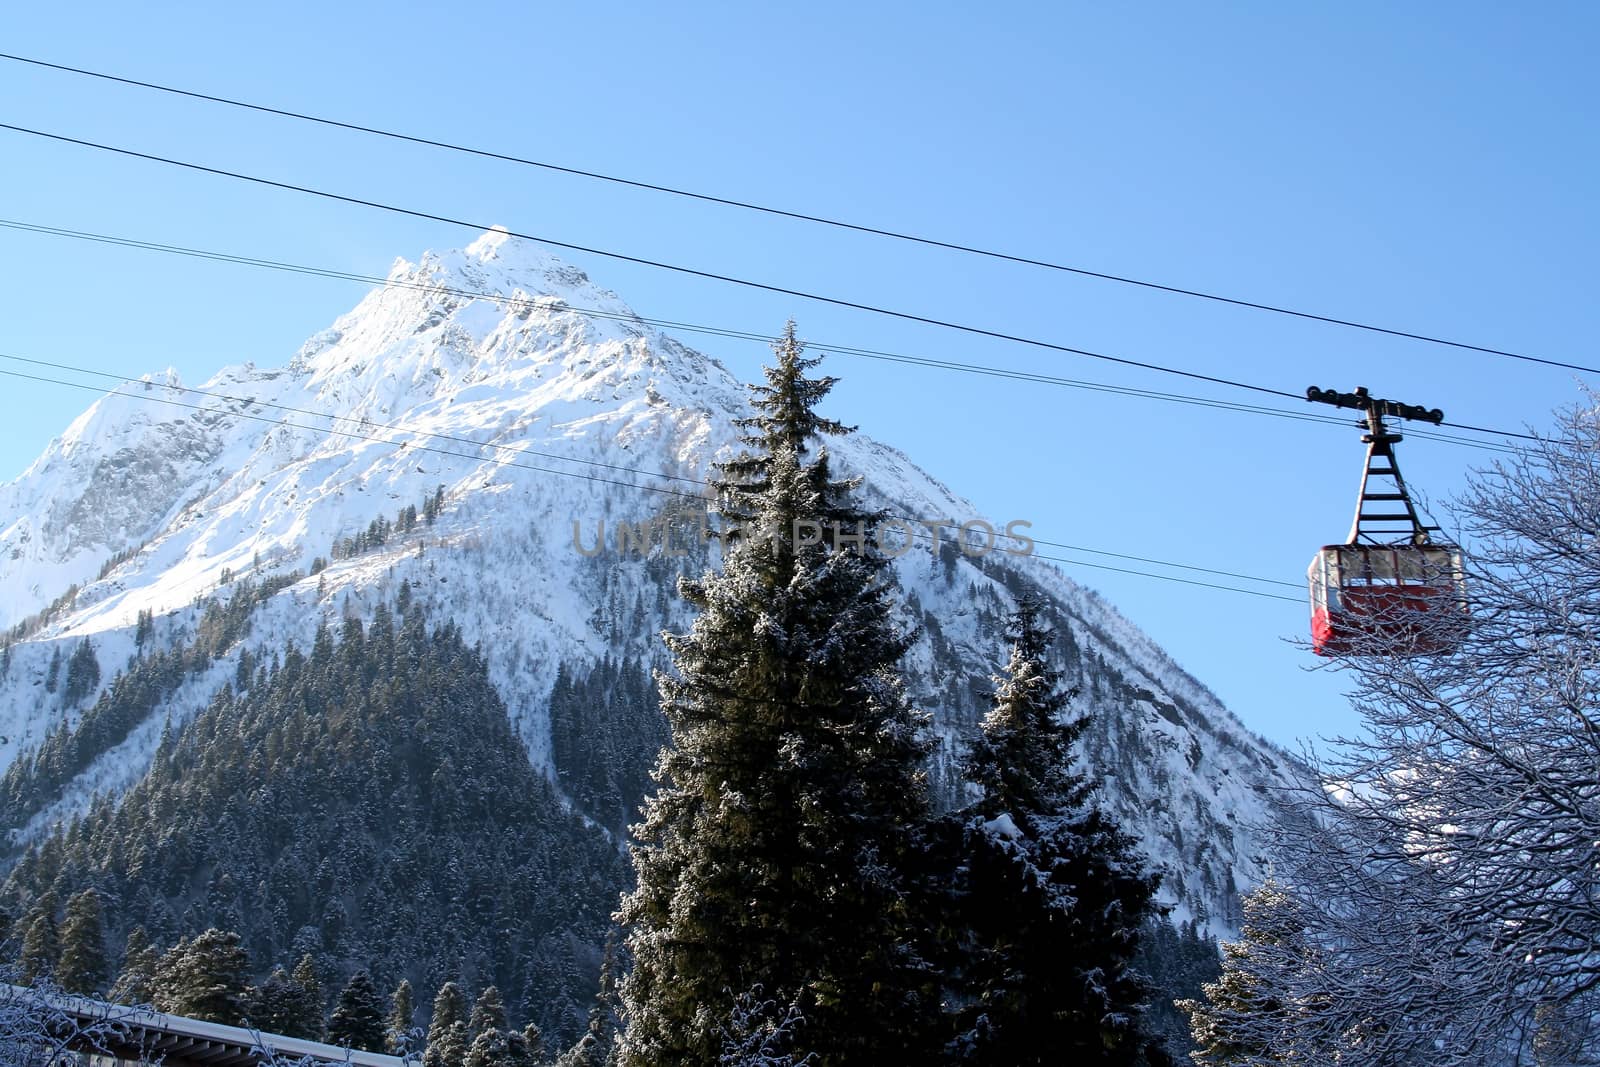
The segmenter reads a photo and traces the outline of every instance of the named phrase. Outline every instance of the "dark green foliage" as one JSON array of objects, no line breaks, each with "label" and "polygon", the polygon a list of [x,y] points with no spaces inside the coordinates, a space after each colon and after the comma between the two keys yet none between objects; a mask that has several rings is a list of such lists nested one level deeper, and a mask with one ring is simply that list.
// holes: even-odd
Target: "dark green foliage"
[{"label": "dark green foliage", "polygon": [[67,992],[88,995],[104,993],[110,977],[104,944],[100,899],[94,888],[86,888],[69,899],[61,937],[61,954],[56,973],[57,984]]},{"label": "dark green foliage", "polygon": [[529,1023],[518,1036],[520,1043],[514,1041],[512,1050],[515,1067],[544,1067],[548,1063],[547,1050],[542,1032],[537,1024]]},{"label": "dark green foliage", "polygon": [[102,564],[97,574],[96,581],[102,580],[118,567],[136,557],[146,545],[142,544],[129,546],[113,554]]},{"label": "dark green foliage", "polygon": [[46,891],[36,901],[26,918],[18,963],[21,980],[31,982],[42,977],[53,977],[60,952],[59,931],[55,914],[57,903],[53,892]]},{"label": "dark green foliage", "polygon": [[161,953],[150,941],[143,926],[136,924],[127,936],[120,972],[110,991],[110,999],[114,1002],[127,1005],[146,1005],[152,1002],[152,979]]},{"label": "dark green foliage", "polygon": [[45,678],[44,687],[47,693],[55,693],[58,687],[62,661],[60,645],[56,644],[52,650],[52,655],[49,662]]},{"label": "dark green foliage", "polygon": [[[201,672],[249,632],[249,620],[257,606],[299,578],[297,573],[270,577],[257,584],[245,579],[236,586],[228,600],[208,600],[191,643],[133,661],[83,714],[75,729],[63,722],[31,753],[19,756],[0,777],[0,830],[17,828],[61,795],[64,788],[100,756],[128,738],[190,674]],[[99,686],[99,667],[87,640],[74,652],[68,674],[66,697],[70,703],[75,686]],[[52,662],[59,668],[59,645]]]},{"label": "dark green foliage", "polygon": [[464,1067],[511,1067],[511,1048],[506,1034],[500,1029],[491,1027],[480,1032],[474,1037],[471,1045],[464,1059]]},{"label": "dark green foliage", "polygon": [[324,1018],[325,1000],[315,958],[309,953],[304,953],[298,961],[291,978],[302,989],[305,1012],[302,1022],[303,1035],[320,1041],[325,1031]]},{"label": "dark green foliage", "polygon": [[[0,889],[0,903],[28,906],[45,887],[94,885],[119,902],[109,932],[117,938],[138,923],[165,940],[212,923],[238,929],[261,967],[311,951],[334,961],[360,961],[386,976],[433,984],[441,974],[468,973],[508,991],[550,1034],[576,1035],[594,976],[580,962],[603,938],[625,871],[616,850],[561,807],[551,785],[531,767],[479,657],[451,626],[430,633],[416,604],[400,625],[382,610],[369,630],[351,619],[338,642],[324,630],[309,655],[289,647],[241,694],[228,689],[161,747],[144,779],[115,808],[99,802],[76,831],[58,833],[26,851]],[[350,963],[334,963],[330,973],[350,974]]]},{"label": "dark green foliage", "polygon": [[653,680],[645,667],[631,660],[606,659],[587,673],[562,665],[550,696],[552,758],[562,790],[590,817],[619,834],[637,817],[650,787],[649,772],[668,735]]},{"label": "dark green foliage", "polygon": [[1049,634],[1039,624],[1037,604],[1024,599],[1010,623],[1011,654],[1004,674],[996,679],[995,701],[967,762],[968,775],[985,793],[967,812],[942,823],[941,850],[955,841],[958,860],[949,877],[950,902],[946,1001],[957,1008],[952,1052],[957,1062],[1007,1067],[1058,1062],[1136,1065],[1145,1050],[1137,1015],[1148,990],[1132,964],[1140,929],[1149,916],[1157,879],[1147,874],[1131,839],[1090,802],[1091,784],[1069,770],[1085,720],[1063,718],[1068,697],[1047,661]]},{"label": "dark green foliage", "polygon": [[469,1031],[474,1038],[486,1030],[493,1029],[505,1031],[507,1023],[505,1009],[498,989],[492,985],[485,988],[475,1003],[469,1019]]},{"label": "dark green foliage", "polygon": [[1173,1063],[1189,1064],[1189,1051],[1195,1048],[1191,1037],[1187,1014],[1179,1010],[1173,1002],[1179,999],[1193,1000],[1202,996],[1202,987],[1218,978],[1222,967],[1216,940],[1199,933],[1191,920],[1177,926],[1162,918],[1148,922],[1142,934],[1135,965],[1148,979],[1152,992],[1142,1020],[1144,1032],[1163,1043]]},{"label": "dark green foliage", "polygon": [[72,706],[97,691],[101,678],[101,670],[91,641],[86,637],[75,649],[68,661],[65,685],[63,691],[63,700]]},{"label": "dark green foliage", "polygon": [[385,1041],[385,1030],[382,998],[370,975],[365,971],[357,971],[342,990],[327,1025],[327,1040],[338,1047],[375,1052],[383,1052]]},{"label": "dark green foliage", "polygon": [[[416,505],[408,505],[400,510],[393,521],[381,516],[372,520],[366,529],[352,536],[345,537],[334,542],[328,555],[334,560],[351,558],[382,547],[397,535],[403,537],[414,531],[419,523]],[[435,495],[426,499],[424,505],[427,523],[431,525],[443,504],[443,489],[441,485]],[[327,566],[327,560],[320,556],[313,562],[311,573],[315,575]]]},{"label": "dark green foliage", "polygon": [[249,960],[237,933],[210,928],[191,940],[183,938],[163,955],[156,965],[151,983],[153,1004],[161,1011],[201,1020],[237,1026],[244,1020]]},{"label": "dark green foliage", "polygon": [[1270,878],[1247,895],[1244,901],[1245,922],[1238,942],[1223,942],[1220,973],[1216,980],[1204,984],[1200,997],[1178,1001],[1177,1008],[1189,1016],[1194,1049],[1192,1061],[1205,1067],[1216,1067],[1313,1062],[1317,1053],[1308,1054],[1295,1038],[1298,1016],[1318,1010],[1314,999],[1285,998],[1281,993],[1295,988],[1291,977],[1297,968],[1314,962],[1315,954],[1305,930],[1306,911],[1280,883]]},{"label": "dark green foliage", "polygon": [[965,768],[966,779],[978,787],[982,795],[971,810],[989,820],[1003,814],[1049,815],[1082,807],[1092,791],[1088,781],[1072,771],[1073,748],[1087,725],[1086,717],[1062,719],[1072,694],[1061,689],[1059,675],[1047,664],[1050,634],[1041,627],[1038,603],[1024,598],[1007,630],[1012,643],[1005,674],[996,679],[994,702],[970,748]]},{"label": "dark green foliage", "polygon": [[248,1024],[264,1033],[315,1040],[321,1039],[323,1031],[320,995],[294,979],[281,967],[275,967],[265,980],[247,990],[244,1013]]},{"label": "dark green foliage", "polygon": [[6,829],[16,828],[60,795],[63,788],[100,756],[125,740],[135,727],[145,721],[186,676],[187,665],[182,652],[150,655],[131,664],[127,673],[119,674],[105,693],[82,716],[74,730],[63,723],[31,753],[19,756],[0,778],[0,819]]},{"label": "dark green foliage", "polygon": [[465,997],[456,983],[448,982],[440,987],[434,998],[426,1042],[426,1050],[423,1061],[424,1067],[463,1067],[470,1044]]},{"label": "dark green foliage", "polygon": [[[716,483],[724,513],[741,525],[726,547],[723,571],[679,587],[701,614],[690,633],[667,638],[679,675],[658,678],[674,745],[665,751],[633,856],[639,884],[621,909],[634,966],[621,985],[628,1021],[620,1058],[629,1067],[715,1063],[723,1048],[719,1026],[739,992],[759,983],[781,1003],[797,1002],[809,1021],[802,1041],[816,1065],[916,1062],[916,1049],[929,1033],[925,967],[912,949],[902,866],[928,806],[920,767],[926,751],[919,715],[908,706],[894,672],[908,642],[891,624],[891,580],[876,552],[832,551],[841,522],[849,534],[867,517],[850,502],[850,484],[835,480],[817,437],[846,430],[814,412],[833,379],[807,376],[817,361],[803,358],[791,324],[744,428],[749,452],[721,466]],[[819,522],[821,538],[793,537],[794,520]]]},{"label": "dark green foliage", "polygon": [[471,1044],[467,1027],[464,1022],[457,1021],[441,1029],[437,1037],[430,1037],[423,1058],[423,1067],[465,1067],[465,1061]]},{"label": "dark green foliage", "polygon": [[420,1045],[420,1041],[415,1041],[412,1033],[415,1022],[414,993],[409,980],[402,979],[391,996],[385,1039],[385,1052],[402,1056],[414,1050],[414,1045]]}]

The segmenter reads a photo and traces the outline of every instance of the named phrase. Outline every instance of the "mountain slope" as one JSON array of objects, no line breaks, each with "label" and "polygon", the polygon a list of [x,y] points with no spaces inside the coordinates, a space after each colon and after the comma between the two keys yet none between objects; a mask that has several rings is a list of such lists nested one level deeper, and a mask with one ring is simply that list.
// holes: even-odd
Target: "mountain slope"
[{"label": "mountain slope", "polygon": [[[636,551],[634,524],[675,515],[704,516],[700,479],[734,439],[732,420],[745,414],[745,390],[717,363],[641,322],[614,296],[555,258],[493,230],[466,249],[396,265],[386,286],[308,342],[282,370],[230,367],[194,393],[175,392],[170,375],[100,400],[18,480],[0,488],[0,624],[16,628],[0,680],[0,767],[93,712],[93,695],[71,706],[46,686],[51,658],[90,637],[107,681],[137,651],[195,642],[207,617],[202,602],[277,575],[272,594],[250,608],[236,635],[185,676],[172,694],[9,827],[20,841],[85,806],[96,791],[120,794],[145,774],[167,720],[181,726],[213,699],[242,651],[311,644],[319,623],[372,617],[406,580],[420,604],[482,649],[490,676],[534,765],[559,782],[571,778],[572,716],[557,724],[565,749],[552,750],[551,695],[560,674],[585,678],[609,658],[640,672],[663,661],[657,632],[688,623],[672,582],[709,564],[708,548],[691,536],[683,553]],[[1235,891],[1262,876],[1252,824],[1274,819],[1271,792],[1295,774],[1291,762],[1243,728],[1206,690],[1104,601],[1042,561],[1001,551],[966,556],[945,536],[937,553],[924,538],[897,561],[906,624],[922,630],[906,665],[910,693],[933,714],[942,739],[934,772],[946,790],[960,741],[985,707],[1012,593],[1039,591],[1061,636],[1060,666],[1094,720],[1084,746],[1094,769],[1107,778],[1103,798],[1168,873],[1162,894],[1179,910],[1226,929],[1236,923]],[[829,444],[842,471],[863,476],[866,500],[903,516],[978,518],[977,510],[895,450],[858,434]],[[640,746],[617,743],[616,794],[630,795]],[[592,814],[598,835],[620,829],[617,804]],[[611,715],[603,729],[619,737],[637,717]],[[606,789],[566,790],[582,809]],[[46,610],[73,582],[83,586],[53,612]]]}]

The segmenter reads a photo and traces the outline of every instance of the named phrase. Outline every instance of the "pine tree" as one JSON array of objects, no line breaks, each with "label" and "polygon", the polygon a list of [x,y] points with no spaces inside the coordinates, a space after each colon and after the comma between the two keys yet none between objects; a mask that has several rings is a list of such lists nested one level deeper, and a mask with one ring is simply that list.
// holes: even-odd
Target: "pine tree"
[{"label": "pine tree", "polygon": [[546,1044],[541,1030],[535,1023],[529,1022],[520,1033],[511,1039],[513,1067],[544,1067],[548,1064]]},{"label": "pine tree", "polygon": [[1071,770],[1075,745],[1088,720],[1063,717],[1069,697],[1047,660],[1051,635],[1040,622],[1038,603],[1024,598],[1010,621],[1011,652],[1004,674],[996,678],[995,700],[966,763],[967,778],[982,788],[982,796],[964,816],[962,862],[956,874],[962,944],[950,1002],[959,1005],[954,1053],[961,1062],[1009,1067],[1066,1062],[1132,1065],[1140,1059],[1143,1042],[1136,1019],[1147,988],[1131,964],[1158,880],[1145,872],[1132,840],[1090,801],[1094,785]]},{"label": "pine tree", "polygon": [[455,982],[446,982],[438,991],[434,999],[423,1063],[425,1067],[464,1067],[465,1056],[470,1046],[465,998]]},{"label": "pine tree", "polygon": [[511,1050],[507,1035],[500,1029],[492,1026],[484,1029],[476,1035],[471,1046],[464,1059],[464,1067],[513,1067]]},{"label": "pine tree", "polygon": [[62,657],[59,642],[53,646],[52,655],[47,668],[44,687],[47,693],[56,693],[62,662]]},{"label": "pine tree", "polygon": [[739,992],[759,983],[780,1002],[797,1004],[809,1022],[802,1034],[817,1067],[913,1061],[913,1048],[927,1032],[923,964],[911,949],[902,868],[914,829],[927,815],[922,718],[907,705],[895,671],[908,642],[890,621],[892,580],[866,529],[872,517],[851,503],[852,482],[836,480],[819,437],[849,432],[814,411],[835,380],[807,375],[819,360],[804,357],[791,322],[755,395],[756,416],[741,422],[747,452],[720,466],[715,483],[723,514],[739,525],[725,534],[723,571],[680,584],[680,593],[701,612],[690,633],[668,637],[678,674],[658,677],[671,736],[632,856],[639,883],[621,907],[634,966],[621,986],[627,1021],[620,1054],[626,1067],[714,1063],[722,1048],[718,1027]]},{"label": "pine tree", "polygon": [[295,1028],[300,1032],[294,1035],[320,1040],[325,1032],[324,1019],[325,1001],[315,958],[309,953],[304,953],[292,973],[292,980],[302,990],[302,1013]]},{"label": "pine tree", "polygon": [[355,973],[341,992],[327,1025],[327,1041],[340,1047],[355,1050],[382,1052],[385,1039],[384,1015],[381,995],[367,972],[362,970]]},{"label": "pine tree", "polygon": [[266,1034],[313,1039],[321,1037],[321,1006],[312,1002],[304,987],[296,981],[280,966],[274,968],[263,982],[248,989],[245,1000],[245,1016],[250,1026]]},{"label": "pine tree", "polygon": [[1315,1062],[1317,1055],[1305,1056],[1295,1036],[1297,1017],[1316,1008],[1316,996],[1295,996],[1298,973],[1313,957],[1305,935],[1305,919],[1292,895],[1271,877],[1243,898],[1245,920],[1239,941],[1222,943],[1222,973],[1217,980],[1203,986],[1203,999],[1180,1000],[1176,1007],[1189,1015],[1192,1036],[1197,1047],[1191,1058],[1203,1067],[1266,1067],[1274,1064]]},{"label": "pine tree", "polygon": [[45,893],[35,903],[27,916],[18,963],[20,976],[26,984],[41,978],[54,977],[60,954],[60,942],[59,931],[55,916],[56,898],[53,893]]},{"label": "pine tree", "polygon": [[104,943],[99,895],[93,888],[86,888],[68,900],[65,922],[62,930],[60,962],[56,974],[57,983],[67,992],[96,996],[105,990],[109,977]]},{"label": "pine tree", "polygon": [[385,1049],[389,1054],[403,1056],[414,1050],[415,1043],[412,1032],[415,1017],[413,988],[408,980],[402,979],[390,999],[390,1011],[388,1016]]},{"label": "pine tree", "polygon": [[473,1039],[486,1030],[493,1029],[502,1031],[506,1030],[506,1013],[499,990],[491,984],[483,990],[474,1004],[469,1021],[469,1031]]},{"label": "pine tree", "polygon": [[249,961],[236,933],[210,928],[191,941],[182,939],[160,959],[151,978],[154,1004],[161,1011],[196,1019],[232,1025],[240,1024],[244,1013]]},{"label": "pine tree", "polygon": [[148,1004],[153,1001],[152,982],[155,968],[161,956],[160,952],[150,941],[143,926],[137,924],[129,933],[126,940],[120,972],[111,989],[110,998],[117,1003],[134,1006]]},{"label": "pine tree", "polygon": [[68,660],[63,697],[68,704],[74,704],[97,690],[101,677],[101,670],[91,641],[86,638],[81,641]]}]

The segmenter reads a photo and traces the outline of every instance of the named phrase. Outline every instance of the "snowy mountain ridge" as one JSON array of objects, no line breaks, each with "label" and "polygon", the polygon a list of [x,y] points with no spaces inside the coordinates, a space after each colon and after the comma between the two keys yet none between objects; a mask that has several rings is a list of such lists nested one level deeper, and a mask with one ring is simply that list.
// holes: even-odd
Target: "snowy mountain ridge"
[{"label": "snowy mountain ridge", "polygon": [[[699,504],[709,464],[730,449],[748,392],[719,364],[650,326],[570,264],[494,230],[462,250],[397,262],[384,286],[308,341],[282,369],[231,366],[190,392],[170,370],[98,399],[21,477],[0,489],[0,624],[14,628],[77,584],[76,597],[14,644],[0,687],[0,770],[94,700],[68,705],[42,688],[52,657],[91,637],[106,680],[133,655],[140,614],[153,614],[153,641],[170,645],[195,634],[202,598],[228,597],[239,579],[301,574],[256,609],[242,647],[268,651],[288,640],[307,647],[320,623],[369,613],[405,581],[434,613],[454,619],[487,656],[491,675],[536,766],[551,772],[549,696],[559,665],[627,656],[662,663],[657,631],[689,622],[671,581],[707,564],[703,549],[681,560],[622,551],[615,529]],[[1018,590],[1043,592],[1062,635],[1062,667],[1096,721],[1086,740],[1087,759],[1108,781],[1103,796],[1168,873],[1163,897],[1224,930],[1236,922],[1234,893],[1263,875],[1254,825],[1276,818],[1271,793],[1296,775],[1292,762],[1242,727],[1209,692],[1110,606],[1044,561],[1004,553],[965,557],[947,544],[941,555],[920,544],[897,561],[906,624],[924,630],[905,663],[911,695],[932,712],[941,741],[935,771],[948,777],[1003,653],[996,626]],[[163,708],[90,766],[21,831],[24,837],[134,783],[148,764],[166,720],[181,726],[231,675],[223,663],[188,682]],[[908,516],[980,518],[979,511],[894,449],[859,434],[828,442],[842,472],[863,476],[866,502]],[[341,559],[333,546],[426,501],[444,487],[438,520]],[[607,546],[590,554],[603,522]]]}]

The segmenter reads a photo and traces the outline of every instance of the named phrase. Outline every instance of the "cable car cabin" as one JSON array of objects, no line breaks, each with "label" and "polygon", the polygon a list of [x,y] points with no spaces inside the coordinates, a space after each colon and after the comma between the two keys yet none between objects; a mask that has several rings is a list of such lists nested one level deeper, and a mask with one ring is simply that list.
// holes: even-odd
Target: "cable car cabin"
[{"label": "cable car cabin", "polygon": [[1461,551],[1453,545],[1404,543],[1383,545],[1356,543],[1322,547],[1308,569],[1312,615],[1313,651],[1319,655],[1417,655],[1446,652],[1458,645],[1464,634],[1467,618]]}]

